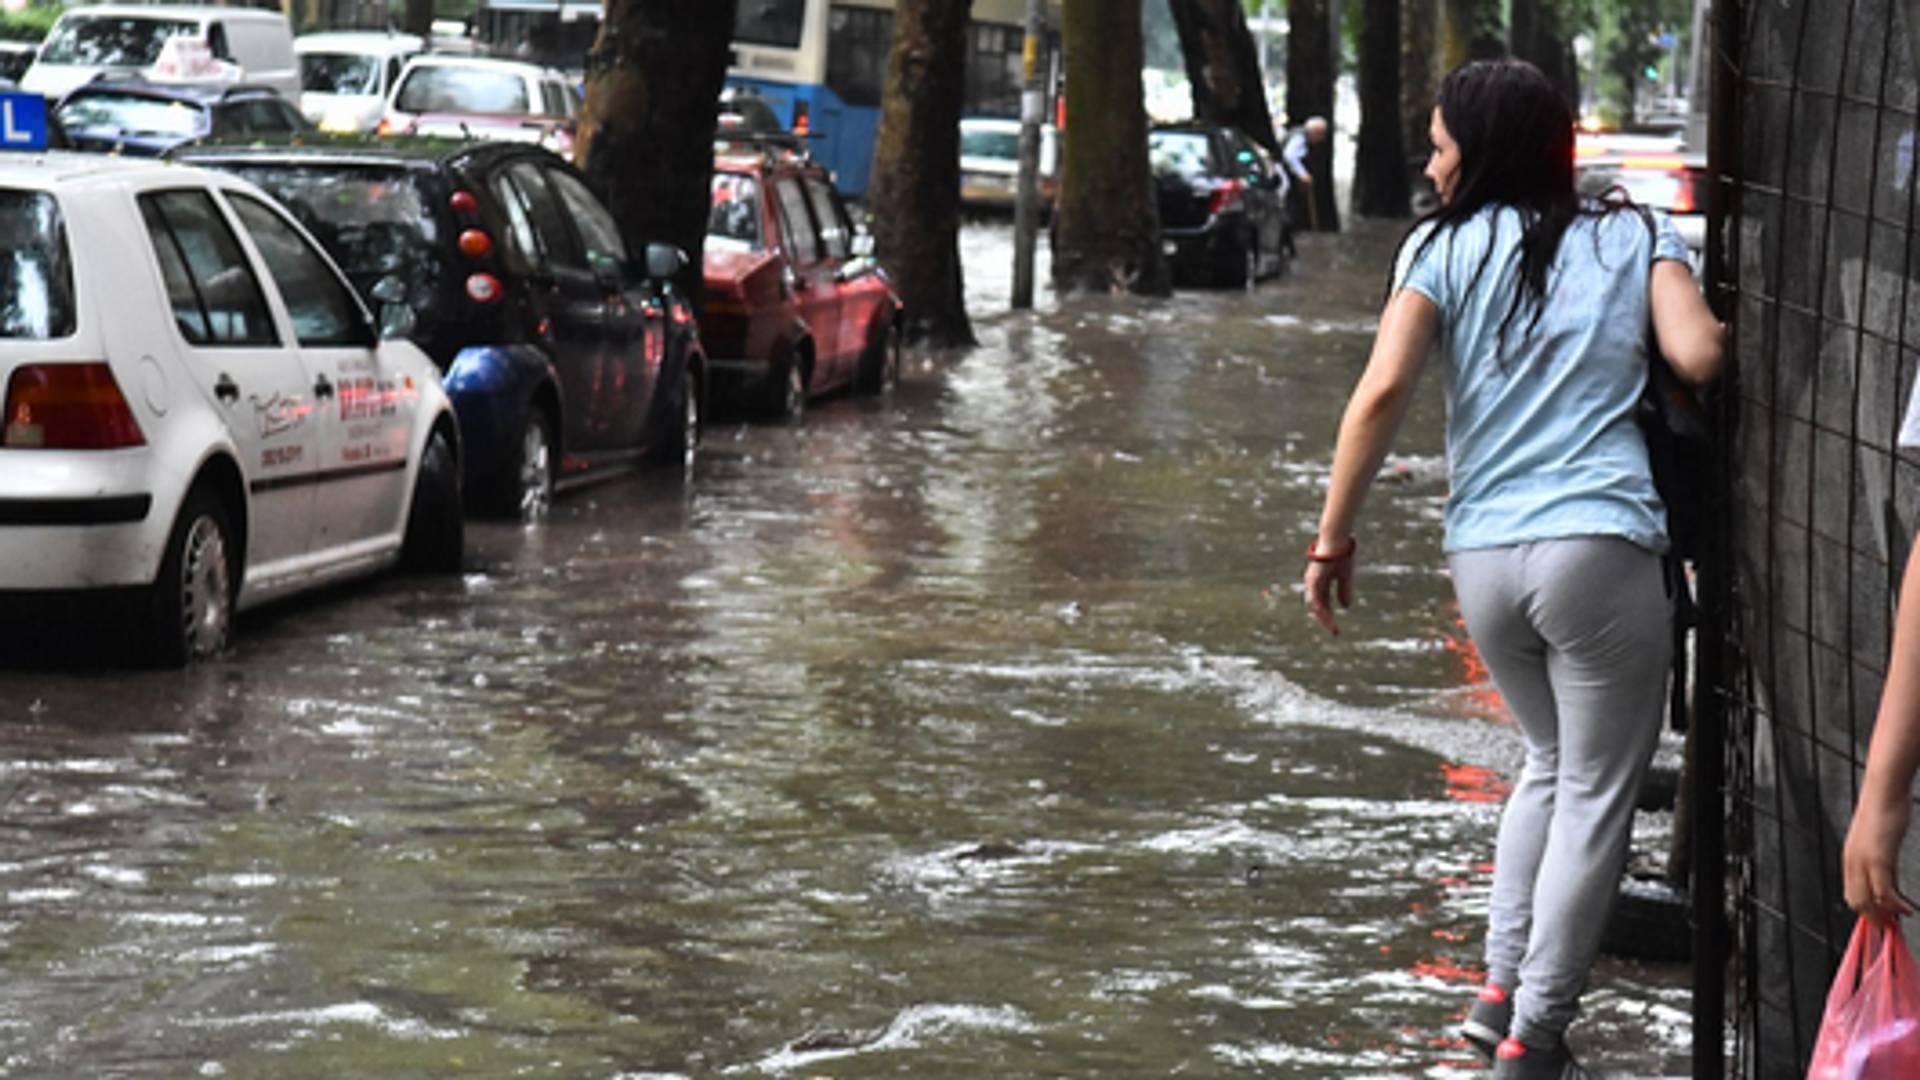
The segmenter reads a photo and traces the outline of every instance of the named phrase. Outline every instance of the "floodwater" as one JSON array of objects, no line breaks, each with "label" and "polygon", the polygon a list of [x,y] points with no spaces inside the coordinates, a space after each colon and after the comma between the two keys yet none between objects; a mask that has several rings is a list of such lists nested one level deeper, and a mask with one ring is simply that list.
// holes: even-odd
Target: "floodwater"
[{"label": "floodwater", "polygon": [[[892,398],[819,402],[799,425],[729,424],[712,431],[689,485],[630,477],[562,499],[544,527],[473,526],[466,574],[447,580],[388,577],[247,617],[232,656],[182,673],[0,667],[0,1075],[60,1077],[1472,1077],[1483,1073],[1446,1034],[1473,989],[1499,795],[1517,740],[1462,642],[1439,550],[1441,406],[1429,384],[1363,523],[1361,601],[1336,641],[1312,628],[1295,587],[1344,396],[1364,361],[1393,230],[1306,238],[1295,275],[1251,291],[1057,300],[1043,285],[1037,313],[1005,313],[1010,234],[997,223],[964,236],[982,347],[959,355],[914,354]],[[1687,1071],[1687,969],[1605,961],[1574,1039],[1597,1062],[1645,1075]],[[1661,857],[1657,820],[1636,841],[1642,857]]]}]

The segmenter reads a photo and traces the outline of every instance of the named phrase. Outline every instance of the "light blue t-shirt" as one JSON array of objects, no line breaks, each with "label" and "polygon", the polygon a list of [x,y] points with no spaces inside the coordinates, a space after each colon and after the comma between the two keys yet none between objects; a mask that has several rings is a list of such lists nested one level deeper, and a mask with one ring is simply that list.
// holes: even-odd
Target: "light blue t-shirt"
[{"label": "light blue t-shirt", "polygon": [[1420,250],[1433,224],[1418,227],[1402,247],[1394,282],[1428,297],[1441,311],[1438,346],[1447,373],[1447,444],[1451,489],[1445,508],[1446,551],[1461,551],[1572,536],[1619,536],[1659,553],[1668,550],[1665,509],[1652,484],[1646,444],[1632,416],[1648,373],[1644,348],[1651,267],[1657,259],[1688,260],[1688,249],[1666,214],[1654,212],[1654,230],[1633,210],[1576,218],[1564,235],[1549,273],[1545,306],[1529,333],[1530,308],[1523,306],[1501,343],[1499,329],[1519,283],[1518,243],[1525,225],[1520,210],[1490,205]]}]

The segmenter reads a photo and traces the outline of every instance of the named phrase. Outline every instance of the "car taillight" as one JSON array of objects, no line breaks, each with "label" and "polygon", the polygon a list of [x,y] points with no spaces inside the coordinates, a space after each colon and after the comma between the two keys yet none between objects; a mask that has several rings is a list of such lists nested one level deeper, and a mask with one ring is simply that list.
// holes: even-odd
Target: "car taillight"
[{"label": "car taillight", "polygon": [[792,134],[805,138],[810,134],[809,102],[802,100],[794,103],[794,120],[792,128]]},{"label": "car taillight", "polygon": [[502,286],[499,280],[491,274],[482,272],[470,275],[465,281],[465,291],[469,298],[478,303],[485,304],[498,300],[502,292]]},{"label": "car taillight", "polygon": [[391,119],[383,117],[378,123],[375,129],[375,135],[381,137],[387,136],[393,134],[393,125]]},{"label": "car taillight", "polygon": [[485,257],[493,251],[493,243],[489,235],[483,230],[476,228],[470,228],[461,232],[457,242],[459,250],[468,258],[480,259]]},{"label": "car taillight", "polygon": [[1677,182],[1676,189],[1669,211],[1675,213],[1695,213],[1698,209],[1695,190],[1695,182],[1692,173],[1679,171],[1674,174]]},{"label": "car taillight", "polygon": [[465,215],[471,215],[478,212],[478,200],[471,192],[464,190],[456,190],[449,198],[449,205],[455,212]]},{"label": "car taillight", "polygon": [[144,436],[106,362],[29,364],[16,368],[8,382],[5,404],[5,428],[0,444],[10,448],[79,449],[111,449],[145,445]]},{"label": "car taillight", "polygon": [[1225,210],[1238,207],[1245,186],[1243,181],[1232,179],[1222,182],[1213,189],[1209,204],[1209,213],[1217,215]]}]

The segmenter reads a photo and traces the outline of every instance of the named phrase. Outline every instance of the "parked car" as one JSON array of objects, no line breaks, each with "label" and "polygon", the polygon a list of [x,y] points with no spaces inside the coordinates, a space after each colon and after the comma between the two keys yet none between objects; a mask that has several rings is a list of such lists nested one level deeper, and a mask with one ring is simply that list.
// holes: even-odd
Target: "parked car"
[{"label": "parked car", "polygon": [[20,80],[20,88],[57,99],[101,74],[153,74],[167,40],[180,36],[202,42],[210,59],[224,66],[221,81],[271,86],[290,101],[298,99],[301,87],[289,19],[278,11],[258,8],[191,5],[99,4],[73,7],[62,14],[49,31],[37,57]]},{"label": "parked car", "polygon": [[306,119],[273,89],[265,87],[151,83],[139,78],[102,78],[72,91],[59,105],[55,113],[71,148],[153,157],[186,143],[209,137],[280,136],[311,129]]},{"label": "parked car", "polygon": [[322,130],[338,132],[361,132],[374,130],[384,113],[386,101],[408,59],[425,51],[426,43],[420,36],[390,32],[364,31],[339,31],[303,35],[295,39],[294,48],[298,57],[303,88],[300,97],[301,112]]},{"label": "parked car", "polygon": [[418,134],[537,143],[570,159],[579,111],[579,100],[562,71],[519,62],[476,57],[429,54],[410,60],[393,88],[377,130],[381,134]]},{"label": "parked car", "polygon": [[632,467],[645,458],[682,467],[698,444],[707,396],[705,359],[690,306],[667,282],[685,263],[685,254],[667,245],[650,245],[643,264],[631,257],[614,218],[576,170],[549,151],[521,144],[317,135],[293,144],[194,147],[180,157],[241,175],[278,197],[326,245],[364,295],[404,301],[412,310],[411,336],[442,370],[462,428],[468,497],[480,512],[535,520],[545,514],[554,493]]},{"label": "parked car", "polygon": [[1164,251],[1171,261],[1175,282],[1205,282],[1217,285],[1253,285],[1260,277],[1284,272],[1286,265],[1286,214],[1278,166],[1263,149],[1234,128],[1194,122],[1155,126],[1149,133],[1149,158],[1154,178]]},{"label": "parked car", "polygon": [[1576,158],[1577,183],[1582,193],[1596,196],[1617,189],[1638,204],[1667,211],[1692,254],[1696,273],[1703,265],[1706,234],[1706,195],[1710,176],[1705,155],[1678,149],[1647,149],[1583,142]]},{"label": "parked car", "polygon": [[[1020,120],[994,117],[967,117],[960,121],[961,200],[964,206],[993,210],[1011,210],[1015,207],[1019,166],[1018,146],[1021,124]],[[1042,125],[1038,165],[1040,202],[1043,207],[1050,207],[1055,200],[1058,162],[1058,131],[1052,124]]]},{"label": "parked car", "polygon": [[8,84],[17,84],[33,61],[39,47],[34,43],[18,41],[0,41],[0,80]]},{"label": "parked car", "polygon": [[871,253],[871,239],[857,229],[824,167],[786,149],[746,144],[716,154],[710,215],[704,250],[705,299],[699,325],[712,360],[715,402],[796,418],[808,399],[847,386],[874,393],[892,387],[899,375],[899,302]]},{"label": "parked car", "polygon": [[236,611],[400,563],[453,572],[463,556],[458,427],[431,360],[412,343],[385,337],[332,261],[288,213],[255,187],[229,175],[146,160],[57,152],[0,156],[0,297],[0,421],[0,616],[12,617],[49,593],[67,604],[125,593],[138,641],[156,661],[178,665],[225,648]]}]

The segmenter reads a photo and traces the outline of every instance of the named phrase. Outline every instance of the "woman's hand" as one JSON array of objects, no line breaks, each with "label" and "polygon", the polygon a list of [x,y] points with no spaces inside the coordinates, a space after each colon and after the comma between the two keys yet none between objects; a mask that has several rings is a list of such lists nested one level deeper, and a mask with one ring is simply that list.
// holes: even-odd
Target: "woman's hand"
[{"label": "woman's hand", "polygon": [[1341,608],[1350,608],[1353,600],[1353,574],[1356,545],[1350,540],[1343,554],[1336,548],[1324,548],[1317,542],[1309,549],[1304,578],[1308,606],[1312,615],[1329,634],[1338,636],[1339,630],[1332,608],[1336,595]]},{"label": "woman's hand", "polygon": [[1913,906],[1898,890],[1898,852],[1908,827],[1912,803],[1903,790],[1890,799],[1878,797],[1869,787],[1862,795],[1847,834],[1843,851],[1844,896],[1849,907],[1862,916],[1887,924],[1914,911]]}]

